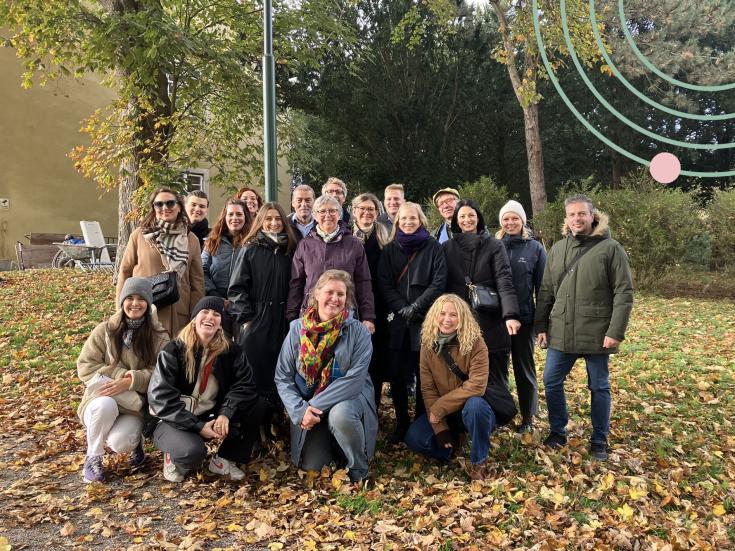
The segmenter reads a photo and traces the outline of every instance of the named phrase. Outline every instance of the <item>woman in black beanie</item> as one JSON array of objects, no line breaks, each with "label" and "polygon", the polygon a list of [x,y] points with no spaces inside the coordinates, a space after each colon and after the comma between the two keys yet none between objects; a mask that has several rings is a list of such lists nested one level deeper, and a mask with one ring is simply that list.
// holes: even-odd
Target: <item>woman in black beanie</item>
[{"label": "woman in black beanie", "polygon": [[148,391],[150,413],[156,417],[146,432],[151,433],[155,444],[164,454],[163,475],[170,482],[181,482],[186,474],[202,465],[207,455],[206,439],[221,441],[218,451],[210,460],[208,469],[212,474],[227,475],[233,480],[244,479],[244,472],[235,464],[248,462],[257,435],[258,401],[251,370],[240,348],[225,337],[221,324],[224,308],[223,298],[209,296],[200,300],[193,309],[191,322],[161,351]]}]

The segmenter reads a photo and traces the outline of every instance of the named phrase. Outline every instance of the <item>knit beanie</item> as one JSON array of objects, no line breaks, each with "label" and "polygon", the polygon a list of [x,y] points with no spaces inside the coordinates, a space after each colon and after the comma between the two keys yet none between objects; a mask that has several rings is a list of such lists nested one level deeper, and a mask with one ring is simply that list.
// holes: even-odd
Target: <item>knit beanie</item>
[{"label": "knit beanie", "polygon": [[502,219],[505,214],[509,212],[512,212],[518,215],[522,220],[524,226],[526,225],[527,219],[525,211],[522,205],[518,202],[514,200],[510,200],[500,209],[499,216],[499,221],[502,225]]},{"label": "knit beanie", "polygon": [[194,319],[200,311],[207,309],[218,312],[222,316],[224,316],[225,310],[225,306],[224,299],[216,296],[205,296],[196,304],[192,311],[191,319]]},{"label": "knit beanie", "polygon": [[134,294],[141,296],[149,306],[153,303],[151,282],[147,278],[139,277],[130,277],[125,281],[119,296],[120,304],[121,307],[126,298]]}]

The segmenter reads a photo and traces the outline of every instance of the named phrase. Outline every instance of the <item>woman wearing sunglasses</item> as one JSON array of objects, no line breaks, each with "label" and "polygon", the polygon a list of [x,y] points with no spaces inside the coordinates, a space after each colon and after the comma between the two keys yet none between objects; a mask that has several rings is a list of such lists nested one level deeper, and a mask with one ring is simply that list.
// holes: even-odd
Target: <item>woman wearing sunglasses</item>
[{"label": "woman wearing sunglasses", "polygon": [[196,236],[190,232],[182,201],[174,191],[168,188],[160,188],[151,196],[150,209],[130,237],[121,262],[117,284],[117,297],[128,277],[150,277],[170,270],[176,273],[179,301],[158,310],[159,320],[170,335],[174,336],[188,323],[192,309],[204,295],[204,281],[199,242]]}]

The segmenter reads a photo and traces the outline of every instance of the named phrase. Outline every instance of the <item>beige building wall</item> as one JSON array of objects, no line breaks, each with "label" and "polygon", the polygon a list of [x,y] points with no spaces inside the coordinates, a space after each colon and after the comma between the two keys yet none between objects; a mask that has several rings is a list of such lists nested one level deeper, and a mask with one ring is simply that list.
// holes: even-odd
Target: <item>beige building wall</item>
[{"label": "beige building wall", "polygon": [[[85,142],[85,136],[79,132],[81,121],[115,97],[111,90],[102,86],[91,76],[79,81],[64,79],[44,87],[36,86],[27,91],[20,86],[23,67],[12,48],[0,48],[0,118],[0,255],[0,260],[15,260],[15,241],[28,242],[23,236],[30,233],[67,233],[81,235],[79,220],[98,220],[106,236],[117,236],[117,192],[103,193],[90,181],[79,176],[67,155],[74,147]],[[285,169],[285,162],[279,163],[279,201],[288,211],[290,178]],[[224,191],[213,186],[207,190],[211,198],[210,221],[215,219],[225,200]],[[262,192],[263,184],[255,186]]]}]

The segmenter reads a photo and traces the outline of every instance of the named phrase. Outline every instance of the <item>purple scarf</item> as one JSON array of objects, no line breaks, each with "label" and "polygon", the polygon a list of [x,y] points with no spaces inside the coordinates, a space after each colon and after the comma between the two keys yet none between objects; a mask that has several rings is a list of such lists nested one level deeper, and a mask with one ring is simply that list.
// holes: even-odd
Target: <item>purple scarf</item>
[{"label": "purple scarf", "polygon": [[396,227],[396,239],[399,245],[404,252],[411,254],[420,248],[430,237],[428,230],[422,226],[412,234],[406,234],[398,227]]}]

